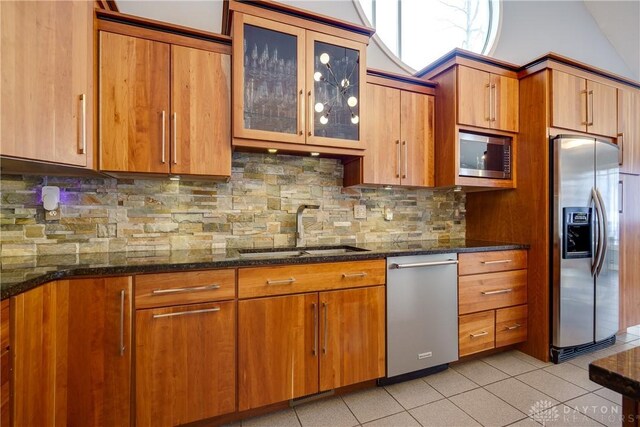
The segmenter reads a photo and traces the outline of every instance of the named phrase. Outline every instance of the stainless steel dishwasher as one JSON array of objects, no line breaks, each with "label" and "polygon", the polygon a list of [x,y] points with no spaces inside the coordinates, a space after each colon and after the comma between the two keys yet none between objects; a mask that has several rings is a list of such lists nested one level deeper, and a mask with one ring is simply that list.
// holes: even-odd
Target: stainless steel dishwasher
[{"label": "stainless steel dishwasher", "polygon": [[447,364],[458,359],[457,253],[430,255],[406,256],[387,258],[387,378],[382,382],[389,383],[420,376],[446,368]]}]

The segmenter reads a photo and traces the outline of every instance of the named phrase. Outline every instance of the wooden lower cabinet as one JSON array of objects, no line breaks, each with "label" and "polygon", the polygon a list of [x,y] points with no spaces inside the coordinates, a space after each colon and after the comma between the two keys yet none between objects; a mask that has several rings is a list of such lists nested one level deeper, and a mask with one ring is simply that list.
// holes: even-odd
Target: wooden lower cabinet
[{"label": "wooden lower cabinet", "polygon": [[7,299],[1,302],[0,311],[0,426],[9,426],[10,422],[10,395],[9,391],[10,385],[9,379],[10,375],[9,331],[10,301]]},{"label": "wooden lower cabinet", "polygon": [[527,337],[528,306],[526,304],[518,306],[496,310],[496,347],[504,346],[525,341]]},{"label": "wooden lower cabinet", "polygon": [[384,303],[385,299],[384,286],[362,288],[245,300],[239,302],[238,327],[239,410],[242,411],[292,399],[384,376],[385,356],[384,334],[385,316]]},{"label": "wooden lower cabinet", "polygon": [[11,298],[11,332],[10,351],[13,370],[11,379],[12,399],[12,422],[14,426],[88,425],[117,426],[130,425],[131,325],[131,299],[132,281],[130,277],[113,277],[65,280],[46,284]]},{"label": "wooden lower cabinet", "polygon": [[484,312],[471,314],[459,317],[459,353],[460,357],[480,352],[486,350],[491,349],[495,347],[495,311],[492,310]]},{"label": "wooden lower cabinet", "polygon": [[236,358],[235,335],[236,301],[229,301],[140,310],[136,310],[136,426],[173,426],[213,417],[235,411],[236,403],[236,385],[235,368]]}]

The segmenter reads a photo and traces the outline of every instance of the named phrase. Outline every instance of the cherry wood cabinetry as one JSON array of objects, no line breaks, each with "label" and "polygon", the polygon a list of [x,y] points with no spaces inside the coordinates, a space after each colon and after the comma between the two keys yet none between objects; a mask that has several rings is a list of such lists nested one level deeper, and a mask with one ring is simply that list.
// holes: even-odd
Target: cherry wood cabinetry
[{"label": "cherry wood cabinetry", "polygon": [[503,346],[527,341],[527,323],[528,319],[527,302],[527,250],[522,250],[459,254],[459,275],[458,283],[459,305],[459,353],[460,357]]},{"label": "cherry wood cabinetry", "polygon": [[2,61],[1,73],[2,83],[0,101],[2,120],[0,127],[0,155],[15,158],[48,162],[89,168],[93,168],[93,35],[93,2],[77,1],[28,2],[12,1],[0,2],[1,53]]},{"label": "cherry wood cabinetry", "polygon": [[204,176],[229,176],[231,159],[230,134],[230,59],[228,54],[158,41],[146,37],[100,31],[100,80],[100,169],[107,172],[199,175]]},{"label": "cherry wood cabinetry", "polygon": [[518,78],[504,76],[465,66],[457,66],[458,96],[458,124],[514,132],[518,131],[519,116],[518,111]]},{"label": "cherry wood cabinetry", "polygon": [[630,88],[618,89],[618,129],[617,140],[620,151],[620,172],[630,174],[640,174],[640,89]]},{"label": "cherry wood cabinetry", "polygon": [[620,179],[621,184],[620,193],[621,200],[620,223],[620,327],[622,331],[628,327],[640,324],[640,285],[640,265],[637,257],[640,251],[640,176],[621,174]]},{"label": "cherry wood cabinetry", "polygon": [[551,94],[552,100],[551,126],[612,137],[617,137],[617,91],[615,87],[606,85],[557,70],[553,70]]},{"label": "cherry wood cabinetry", "polygon": [[[305,267],[318,267],[312,278],[299,275],[298,266],[283,266],[276,272],[273,267],[239,269],[239,295],[243,298],[243,288],[253,289],[250,299],[240,300],[238,310],[238,345],[239,411],[247,410],[377,378],[384,376],[385,350],[385,309],[384,276],[371,273],[369,263],[377,263],[384,274],[385,260],[310,265]],[[299,294],[255,298],[273,294],[266,288],[261,292],[251,284],[256,277],[266,280],[272,288],[293,287],[280,293],[288,294],[295,291],[299,276],[301,281]],[[342,280],[332,277],[332,271],[337,269],[339,264],[343,266]],[[325,265],[327,272],[325,277],[321,271]],[[358,284],[362,279],[368,282]]]},{"label": "cherry wood cabinetry", "polygon": [[130,420],[131,330],[131,299],[132,281],[130,277],[99,278],[64,280],[47,284],[14,297],[11,302],[11,361],[13,370],[11,379],[12,397],[12,423],[16,426],[57,425],[83,425],[90,424],[108,426],[128,425]]},{"label": "cherry wood cabinetry", "polygon": [[0,303],[0,425],[10,426],[10,371],[11,367],[9,350],[10,350],[9,340],[10,334],[10,307],[9,300],[7,299]]},{"label": "cherry wood cabinetry", "polygon": [[435,186],[434,161],[434,91],[432,83],[376,71],[369,72],[366,88],[367,103],[363,114],[369,118],[363,130],[364,139],[367,147],[364,157],[345,162],[345,177],[344,182],[346,186],[366,184],[375,185],[399,185],[421,187],[431,187]]}]

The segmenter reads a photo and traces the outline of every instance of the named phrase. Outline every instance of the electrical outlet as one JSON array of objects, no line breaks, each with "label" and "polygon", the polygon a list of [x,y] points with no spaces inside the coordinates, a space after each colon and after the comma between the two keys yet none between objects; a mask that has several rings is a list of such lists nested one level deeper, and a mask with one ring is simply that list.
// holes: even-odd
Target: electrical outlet
[{"label": "electrical outlet", "polygon": [[58,207],[57,209],[51,210],[46,210],[45,208],[45,220],[48,221],[59,221],[60,219],[60,208]]},{"label": "electrical outlet", "polygon": [[390,221],[393,220],[393,213],[391,209],[392,208],[386,207],[384,209],[384,218],[386,221]]},{"label": "electrical outlet", "polygon": [[366,205],[354,205],[354,218],[357,219],[366,219],[367,214],[366,213]]}]

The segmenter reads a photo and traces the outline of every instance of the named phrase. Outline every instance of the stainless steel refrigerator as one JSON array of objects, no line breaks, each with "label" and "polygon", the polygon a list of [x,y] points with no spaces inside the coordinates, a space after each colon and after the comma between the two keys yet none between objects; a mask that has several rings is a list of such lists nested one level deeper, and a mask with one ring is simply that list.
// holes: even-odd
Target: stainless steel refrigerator
[{"label": "stainless steel refrigerator", "polygon": [[551,139],[552,177],[551,226],[552,234],[551,239],[552,333],[551,352],[552,360],[557,363],[587,352],[613,344],[618,330],[619,292],[618,262],[619,236],[619,209],[618,190],[619,184],[618,147],[612,144],[583,136],[560,135]]}]

